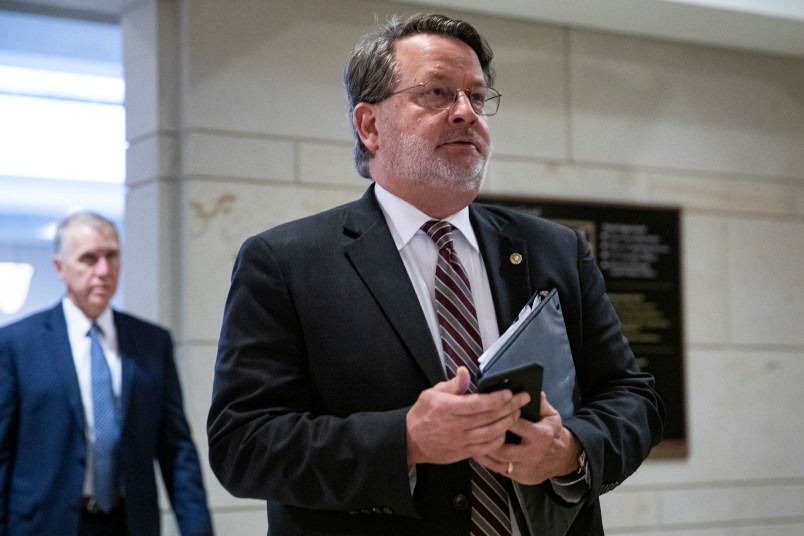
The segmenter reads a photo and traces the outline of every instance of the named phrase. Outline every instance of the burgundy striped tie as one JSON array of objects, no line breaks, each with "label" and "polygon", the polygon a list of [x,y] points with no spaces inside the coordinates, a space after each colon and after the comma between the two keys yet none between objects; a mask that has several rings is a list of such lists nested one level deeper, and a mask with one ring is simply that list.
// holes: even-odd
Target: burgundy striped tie
[{"label": "burgundy striped tie", "polygon": [[[473,302],[469,280],[453,246],[453,226],[445,221],[430,220],[421,227],[437,245],[439,252],[435,276],[435,303],[445,360],[445,364],[448,378],[453,378],[459,366],[465,366],[471,374],[470,392],[476,392],[477,360],[482,352],[482,344],[476,312]],[[474,536],[511,536],[507,492],[496,476],[470,459],[472,494],[472,503],[470,534]]]}]

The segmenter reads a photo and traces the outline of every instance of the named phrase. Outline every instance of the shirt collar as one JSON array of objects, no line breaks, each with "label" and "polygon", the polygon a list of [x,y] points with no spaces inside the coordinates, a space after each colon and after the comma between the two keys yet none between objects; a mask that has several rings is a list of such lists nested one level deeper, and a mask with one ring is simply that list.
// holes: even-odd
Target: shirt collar
[{"label": "shirt collar", "polygon": [[[67,296],[62,301],[66,322],[69,332],[82,337],[86,336],[93,323]],[[113,315],[111,307],[107,307],[94,322],[100,329],[104,337],[108,340],[115,336]]]},{"label": "shirt collar", "polygon": [[[385,216],[398,250],[402,249],[420,229],[422,225],[433,218],[424,213],[411,204],[375,183],[375,195]],[[478,242],[470,221],[468,207],[465,207],[458,212],[444,219],[460,231],[474,251],[479,254]]]}]

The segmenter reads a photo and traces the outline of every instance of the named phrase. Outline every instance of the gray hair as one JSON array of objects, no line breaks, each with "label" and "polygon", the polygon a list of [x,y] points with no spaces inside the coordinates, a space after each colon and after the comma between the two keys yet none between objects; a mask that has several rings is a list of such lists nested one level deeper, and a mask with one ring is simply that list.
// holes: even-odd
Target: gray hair
[{"label": "gray hair", "polygon": [[63,252],[64,242],[64,237],[69,227],[75,224],[83,224],[91,227],[97,230],[112,230],[115,235],[119,235],[116,227],[114,223],[108,219],[96,213],[88,211],[81,211],[70,214],[66,217],[58,224],[53,242],[54,254],[59,255]]},{"label": "gray hair", "polygon": [[358,173],[365,178],[370,178],[369,163],[372,154],[362,142],[353,122],[354,108],[359,103],[378,103],[390,96],[399,78],[398,67],[394,47],[397,41],[412,35],[429,34],[455,38],[469,45],[477,55],[487,86],[493,86],[494,74],[492,64],[493,53],[487,42],[472,25],[464,21],[436,14],[418,14],[401,19],[394,16],[385,24],[368,33],[361,38],[348,58],[344,71],[344,82],[348,99],[348,115],[355,139],[354,163]]}]

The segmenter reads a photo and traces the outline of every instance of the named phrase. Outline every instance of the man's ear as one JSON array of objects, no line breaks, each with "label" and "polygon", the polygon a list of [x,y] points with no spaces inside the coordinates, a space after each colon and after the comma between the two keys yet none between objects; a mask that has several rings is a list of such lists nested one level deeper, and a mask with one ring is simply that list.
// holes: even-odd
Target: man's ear
[{"label": "man's ear", "polygon": [[378,133],[376,125],[376,120],[377,110],[376,105],[362,102],[355,106],[353,114],[353,121],[356,131],[362,142],[371,153],[375,152],[379,145],[378,138]]},{"label": "man's ear", "polygon": [[63,263],[61,259],[57,254],[52,257],[52,261],[57,275],[60,280],[63,281],[65,280],[63,269]]}]

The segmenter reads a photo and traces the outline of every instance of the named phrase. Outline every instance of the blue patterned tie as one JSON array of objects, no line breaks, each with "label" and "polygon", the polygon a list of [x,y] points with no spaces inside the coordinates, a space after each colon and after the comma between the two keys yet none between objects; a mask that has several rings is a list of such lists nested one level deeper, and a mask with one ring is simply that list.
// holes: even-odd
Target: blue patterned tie
[{"label": "blue patterned tie", "polygon": [[[470,392],[476,392],[477,361],[483,349],[481,336],[469,280],[453,246],[453,226],[445,221],[430,220],[421,227],[435,243],[439,250],[435,279],[435,303],[444,354],[447,375],[450,379],[454,377],[459,366],[464,366],[471,372]],[[513,534],[509,515],[508,496],[501,477],[493,474],[474,460],[470,460],[470,471],[472,492],[470,530],[471,536],[508,536]]]},{"label": "blue patterned tie", "polygon": [[94,323],[89,330],[91,362],[91,379],[93,402],[95,441],[93,448],[93,477],[94,493],[93,498],[102,511],[109,512],[119,503],[118,471],[120,428],[119,409],[113,390],[110,370],[99,339],[100,329]]}]

